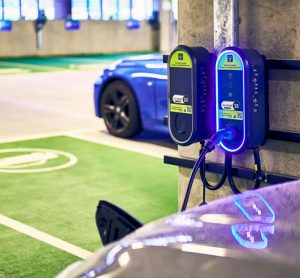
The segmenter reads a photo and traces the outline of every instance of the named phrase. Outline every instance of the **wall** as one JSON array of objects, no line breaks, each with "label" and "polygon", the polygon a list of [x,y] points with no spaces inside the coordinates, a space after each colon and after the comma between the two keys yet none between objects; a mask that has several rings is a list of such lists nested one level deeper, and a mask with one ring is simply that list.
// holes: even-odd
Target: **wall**
[{"label": "wall", "polygon": [[[300,18],[297,13],[300,8],[300,1],[294,0],[267,0],[263,1],[247,0],[241,0],[239,5],[240,21],[239,31],[240,35],[240,47],[255,48],[268,58],[279,59],[300,59]],[[300,72],[275,70],[270,73],[269,92],[270,110],[269,114],[270,120],[270,128],[285,131],[300,132]],[[200,45],[213,52],[213,1],[201,0],[179,0],[179,20],[178,25],[179,43],[194,46]],[[261,149],[261,158],[264,171],[296,177],[300,177],[300,144],[269,140]],[[190,174],[190,170],[183,168],[179,168],[179,205],[181,205]],[[253,169],[252,153],[248,152],[234,159],[232,164]],[[189,206],[201,203],[202,183],[197,178],[191,196]],[[179,153],[180,157],[196,158],[198,154],[198,143],[188,147],[179,147]],[[208,191],[207,197],[208,201],[232,194],[227,184],[221,189],[216,192]],[[223,154],[218,150],[208,156],[208,160],[223,163]],[[251,187],[251,182],[239,179],[235,180],[240,189],[245,189]],[[209,181],[215,181],[219,176],[212,174],[208,174]]]},{"label": "wall", "polygon": [[12,32],[0,32],[0,57],[58,55],[81,54],[104,53],[129,52],[133,52],[152,51],[155,45],[154,41],[156,37],[153,31],[147,22],[141,22],[141,29],[133,30],[126,30],[125,22],[119,21],[81,21],[81,28],[77,31],[64,31],[64,21],[48,21],[43,30],[43,46],[40,50],[36,48],[36,35],[33,21],[18,21],[13,23],[13,28]]}]

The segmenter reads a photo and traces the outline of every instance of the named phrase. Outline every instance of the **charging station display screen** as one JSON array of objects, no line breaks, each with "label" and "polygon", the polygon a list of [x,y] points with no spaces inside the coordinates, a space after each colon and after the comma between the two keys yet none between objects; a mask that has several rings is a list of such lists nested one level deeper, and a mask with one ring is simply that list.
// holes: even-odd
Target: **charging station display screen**
[{"label": "charging station display screen", "polygon": [[221,144],[223,148],[231,152],[235,152],[242,146],[245,139],[245,116],[244,109],[245,105],[244,100],[244,65],[240,56],[235,51],[227,50],[229,51],[224,51],[218,59],[216,67],[216,75],[217,99],[216,103],[217,123],[217,131],[228,126],[234,126],[237,130],[238,135],[235,140],[228,141],[224,140]]}]

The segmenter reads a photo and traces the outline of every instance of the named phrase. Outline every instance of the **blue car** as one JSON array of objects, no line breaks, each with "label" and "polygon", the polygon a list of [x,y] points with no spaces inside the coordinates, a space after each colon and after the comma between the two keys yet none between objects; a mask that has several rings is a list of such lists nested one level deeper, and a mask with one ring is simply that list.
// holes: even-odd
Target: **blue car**
[{"label": "blue car", "polygon": [[110,65],[96,81],[94,85],[94,100],[96,116],[102,117],[109,132],[115,136],[124,137],[131,137],[143,130],[146,130],[167,133],[168,128],[163,124],[164,118],[167,114],[167,67],[162,60],[162,55],[143,55],[121,59]]}]

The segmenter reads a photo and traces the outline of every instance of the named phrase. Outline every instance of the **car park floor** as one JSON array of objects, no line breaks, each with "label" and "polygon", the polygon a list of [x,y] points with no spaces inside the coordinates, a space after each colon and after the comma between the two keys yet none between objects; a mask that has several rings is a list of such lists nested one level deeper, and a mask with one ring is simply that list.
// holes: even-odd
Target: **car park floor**
[{"label": "car park floor", "polygon": [[[90,252],[101,246],[95,224],[94,215],[98,200],[103,199],[117,203],[145,223],[177,211],[177,171],[175,167],[164,165],[162,159],[164,154],[173,155],[177,152],[168,137],[145,133],[131,140],[116,138],[108,134],[101,119],[95,118],[93,108],[93,82],[99,74],[101,67],[98,60],[99,69],[83,68],[69,70],[37,71],[17,73],[17,71],[0,75],[0,150],[15,148],[42,148],[59,150],[73,154],[77,159],[77,163],[70,168],[42,173],[0,173],[1,188],[0,201],[0,277],[52,277],[69,264],[82,258],[51,245],[52,236]],[[50,242],[46,243],[32,235],[28,236],[11,227],[4,221],[5,217],[19,222],[49,235]],[[104,61],[102,67],[108,62]]]}]

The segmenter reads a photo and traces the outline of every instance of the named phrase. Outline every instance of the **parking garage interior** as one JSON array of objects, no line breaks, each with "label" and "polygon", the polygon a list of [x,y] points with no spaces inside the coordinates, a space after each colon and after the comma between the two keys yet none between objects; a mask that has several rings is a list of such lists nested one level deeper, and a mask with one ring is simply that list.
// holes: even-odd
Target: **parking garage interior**
[{"label": "parking garage interior", "polygon": [[[197,257],[189,258],[188,253],[221,259],[220,266],[226,265],[224,275],[237,277],[233,269],[250,277],[255,273],[252,258],[247,261],[244,251],[248,248],[264,249],[263,257],[254,253],[257,270],[267,267],[276,273],[286,272],[287,277],[297,277],[300,256],[291,248],[299,246],[299,227],[290,218],[299,216],[300,140],[300,111],[299,76],[300,64],[298,14],[300,3],[295,0],[284,1],[186,0],[0,0],[0,251],[0,277],[154,277],[182,277],[183,273],[188,273],[188,277],[203,277],[195,272],[199,266],[205,277],[222,277],[211,266],[216,264],[206,258],[197,266]],[[262,145],[232,155],[230,172],[241,195],[232,191],[232,180],[215,190],[204,185],[203,177],[196,170],[193,183],[190,182],[194,165],[212,134],[203,140],[198,138],[189,144],[178,142],[170,130],[172,123],[171,113],[190,114],[178,109],[181,104],[170,97],[172,69],[193,68],[198,58],[191,59],[191,65],[174,66],[171,57],[177,51],[196,54],[196,47],[205,48],[212,57],[208,66],[213,67],[224,49],[256,49],[264,64],[266,123]],[[127,225],[126,237],[114,234],[114,240],[109,240],[108,230],[102,231],[97,218],[101,199],[123,209],[114,211]],[[268,214],[262,228],[247,227],[246,238],[251,242],[253,247],[238,237],[246,228],[236,226],[240,218],[229,204],[241,210],[251,223],[251,218],[243,206],[243,195],[256,198],[252,209],[259,214]],[[205,178],[211,183],[217,183],[226,167],[226,155],[219,140],[204,162]],[[195,80],[200,83],[200,70],[198,66],[191,79],[175,78],[181,85]],[[187,204],[188,212],[181,212],[189,183],[193,184]],[[260,153],[261,173],[253,159],[253,149]],[[251,235],[259,229],[263,245],[255,245],[256,236]],[[138,250],[148,246],[150,250],[140,255],[127,250]],[[214,89],[216,72],[211,70],[211,84]],[[227,231],[225,225],[230,225],[230,240],[223,236]],[[159,259],[152,249],[162,248]],[[268,250],[268,239],[270,248],[281,249],[278,253]],[[217,228],[206,227],[206,223],[216,223]],[[177,260],[178,272],[173,263],[173,254]],[[257,130],[260,123],[256,121],[252,130]],[[113,256],[118,264],[107,262]],[[210,104],[215,108],[216,102],[211,97]],[[177,57],[179,65],[184,58]],[[181,94],[175,87],[175,96]],[[259,185],[253,190],[253,182]],[[221,237],[226,243],[218,243]],[[190,246],[198,240],[198,246]],[[105,269],[101,264],[105,257]],[[279,244],[274,243],[277,235]]]}]

